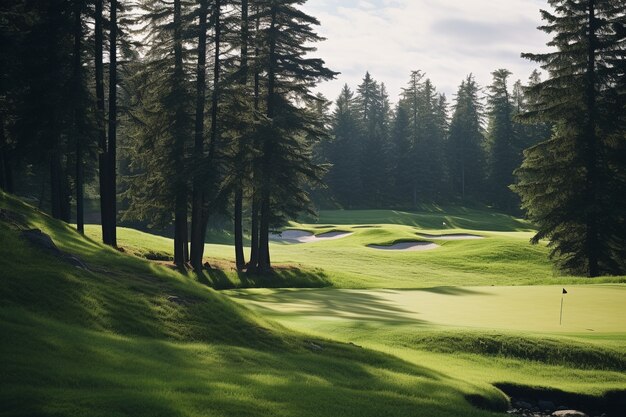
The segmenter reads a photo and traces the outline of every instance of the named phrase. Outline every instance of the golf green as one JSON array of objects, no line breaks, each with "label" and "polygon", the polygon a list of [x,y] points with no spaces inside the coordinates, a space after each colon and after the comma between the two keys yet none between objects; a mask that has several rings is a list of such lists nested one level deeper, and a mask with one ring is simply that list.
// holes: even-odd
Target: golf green
[{"label": "golf green", "polygon": [[[615,333],[626,332],[626,285],[579,285],[566,288],[569,293],[562,295],[562,286],[468,287],[440,287],[416,290],[245,290],[233,292],[236,297],[251,306],[286,322],[299,316],[314,320],[334,320],[412,323],[423,326],[440,326],[557,333]],[[561,302],[563,298],[563,318],[561,323]]]}]

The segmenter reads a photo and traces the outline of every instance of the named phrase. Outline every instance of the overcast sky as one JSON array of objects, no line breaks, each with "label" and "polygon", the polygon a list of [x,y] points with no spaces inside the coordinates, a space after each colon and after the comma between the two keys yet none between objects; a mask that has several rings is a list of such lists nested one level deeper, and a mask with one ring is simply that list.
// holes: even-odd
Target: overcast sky
[{"label": "overcast sky", "polygon": [[318,32],[328,39],[319,44],[317,56],[323,58],[331,69],[341,72],[337,80],[322,84],[318,89],[331,100],[335,100],[345,82],[355,89],[368,69],[375,79],[386,84],[391,97],[394,102],[408,81],[410,71],[419,69],[426,73],[436,86],[451,99],[462,79],[469,73],[473,73],[482,87],[490,83],[492,70],[505,67],[513,72],[511,83],[518,79],[526,80],[536,65],[519,57],[521,52],[542,52],[548,36],[536,29],[541,23],[539,8],[546,8],[546,0],[309,0],[304,9],[322,22]]}]

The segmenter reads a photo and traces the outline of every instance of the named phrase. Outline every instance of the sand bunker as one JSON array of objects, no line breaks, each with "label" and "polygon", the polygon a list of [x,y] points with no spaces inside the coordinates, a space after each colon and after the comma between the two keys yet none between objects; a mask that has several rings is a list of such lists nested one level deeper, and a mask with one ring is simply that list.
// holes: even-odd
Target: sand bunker
[{"label": "sand bunker", "polygon": [[438,240],[469,240],[484,239],[483,236],[468,234],[448,234],[436,235],[420,233],[416,233],[418,236],[429,239]]},{"label": "sand bunker", "polygon": [[300,230],[287,230],[280,233],[273,233],[269,235],[271,240],[289,243],[310,243],[327,240],[334,240],[344,238],[353,234],[352,233],[346,232],[331,232],[315,235],[312,233]]},{"label": "sand bunker", "polygon": [[431,250],[439,248],[439,245],[429,242],[420,242],[416,241],[414,242],[402,242],[391,245],[384,246],[378,245],[366,245],[370,248],[379,250],[400,251],[420,251]]}]

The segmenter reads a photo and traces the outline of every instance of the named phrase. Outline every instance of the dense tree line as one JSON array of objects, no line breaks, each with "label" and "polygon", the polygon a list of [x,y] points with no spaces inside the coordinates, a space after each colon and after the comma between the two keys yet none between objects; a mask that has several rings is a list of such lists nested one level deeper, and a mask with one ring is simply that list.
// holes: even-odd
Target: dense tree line
[{"label": "dense tree line", "polygon": [[[412,71],[397,103],[392,104],[385,86],[368,73],[354,90],[345,85],[334,105],[312,92],[318,82],[337,76],[314,56],[318,21],[300,8],[307,0],[51,0],[45,1],[15,0],[0,3],[0,189],[29,196],[55,217],[68,222],[75,219],[80,233],[84,230],[85,190],[97,195],[104,243],[117,246],[116,227],[120,218],[174,229],[174,262],[182,268],[189,264],[200,273],[204,267],[204,244],[210,220],[226,213],[232,224],[237,269],[264,273],[271,269],[269,233],[312,207],[311,194],[319,205],[346,208],[410,208],[432,202],[478,203],[516,214],[522,208],[539,229],[533,241],[548,240],[556,263],[566,271],[593,276],[626,272],[626,140],[626,18],[622,0],[548,0],[555,12],[541,12],[546,23],[541,29],[553,36],[551,53],[524,55],[542,66],[545,76],[533,71],[527,83],[511,83],[508,69],[495,70],[491,84],[482,89],[471,74],[462,80],[451,104],[422,71]],[[250,238],[250,257],[244,258],[244,231]]]},{"label": "dense tree line", "polygon": [[[98,178],[103,241],[116,247],[116,224],[121,213],[126,219],[141,219],[158,226],[174,225],[175,263],[182,268],[189,261],[197,272],[203,269],[205,239],[209,217],[232,208],[238,268],[263,272],[270,271],[269,232],[310,207],[307,184],[320,184],[325,168],[314,160],[313,145],[328,134],[313,104],[319,99],[310,92],[319,81],[336,76],[321,60],[310,56],[314,43],[322,40],[314,31],[319,22],[299,9],[305,0],[139,0],[132,2],[93,0],[20,1],[4,2],[0,8],[2,52],[0,64],[1,185],[4,190],[33,190],[32,179],[41,179],[40,203],[55,217],[69,222],[73,218],[71,204],[74,200],[78,229],[83,232],[84,184]],[[243,257],[243,220],[250,220],[253,250],[249,263]]]},{"label": "dense tree line", "polygon": [[[412,72],[397,104],[392,109],[383,83],[378,83],[368,72],[354,93],[347,84],[337,99],[332,121],[333,140],[323,145],[321,152],[331,165],[326,180],[330,196],[323,204],[345,208],[398,207],[412,208],[424,203],[446,202],[480,203],[513,213],[519,211],[519,201],[509,187],[514,181],[513,172],[521,163],[523,150],[549,137],[550,130],[547,124],[542,122],[521,123],[515,118],[527,110],[529,98],[519,80],[512,89],[508,84],[509,71],[502,69],[493,72],[493,82],[484,94],[471,74],[462,81],[451,107],[445,95],[438,93],[432,82],[420,71]],[[527,88],[539,82],[539,74],[535,72],[531,75]]]}]

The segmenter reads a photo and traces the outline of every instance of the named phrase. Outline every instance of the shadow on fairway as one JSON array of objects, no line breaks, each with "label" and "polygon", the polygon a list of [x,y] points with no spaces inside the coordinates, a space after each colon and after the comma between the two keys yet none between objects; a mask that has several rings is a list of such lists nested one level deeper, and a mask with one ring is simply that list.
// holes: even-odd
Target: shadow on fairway
[{"label": "shadow on fairway", "polygon": [[[298,291],[295,298],[292,291],[287,290],[267,294],[261,294],[246,292],[237,292],[232,295],[239,298],[261,303],[261,307],[274,311],[271,306],[288,306],[287,310],[278,313],[290,316],[291,315],[314,315],[318,317],[341,318],[348,318],[352,320],[357,320],[392,323],[409,323],[423,326],[429,322],[415,318],[415,312],[398,307],[392,302],[371,292],[367,292],[343,290],[319,291],[314,290],[310,291],[302,290]],[[266,302],[269,306],[263,306]]]},{"label": "shadow on fairway", "polygon": [[199,280],[202,284],[207,285],[217,290],[252,288],[322,288],[331,287],[332,283],[326,274],[320,270],[303,270],[297,267],[287,266],[275,268],[271,273],[259,275],[242,272],[236,272],[237,282],[233,280],[234,276],[230,276],[224,270],[218,269],[207,270]]},{"label": "shadow on fairway", "polygon": [[481,291],[474,289],[459,287],[443,286],[438,287],[427,288],[417,289],[407,289],[407,291],[417,291],[428,292],[443,295],[455,296],[486,295],[494,295],[487,292]]}]

